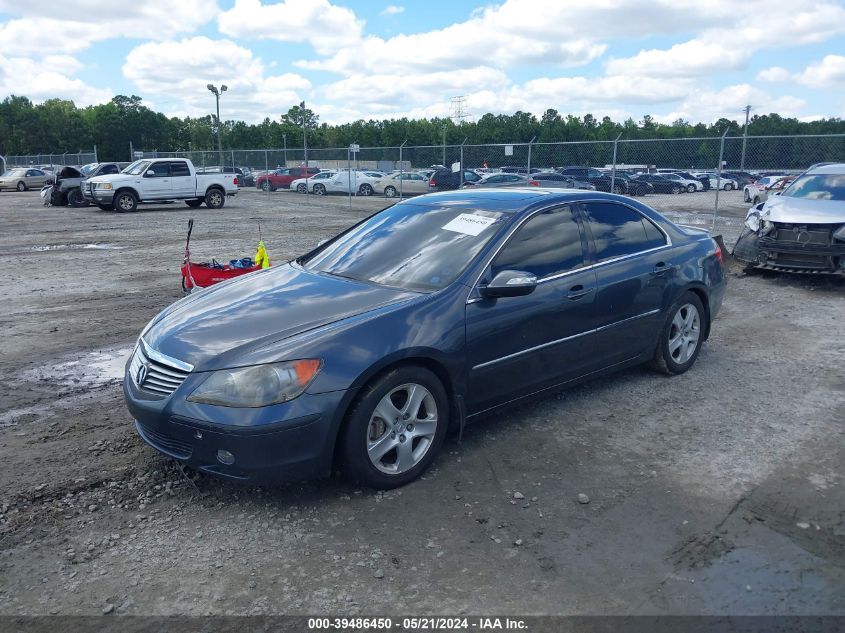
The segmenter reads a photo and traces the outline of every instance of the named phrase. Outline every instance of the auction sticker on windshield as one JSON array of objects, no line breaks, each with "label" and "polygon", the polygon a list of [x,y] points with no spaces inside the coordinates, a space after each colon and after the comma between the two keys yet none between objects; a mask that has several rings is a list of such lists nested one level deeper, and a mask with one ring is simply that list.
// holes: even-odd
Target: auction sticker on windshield
[{"label": "auction sticker on windshield", "polygon": [[479,235],[483,230],[496,221],[496,218],[472,214],[462,213],[451,221],[442,227],[445,230],[473,236]]}]

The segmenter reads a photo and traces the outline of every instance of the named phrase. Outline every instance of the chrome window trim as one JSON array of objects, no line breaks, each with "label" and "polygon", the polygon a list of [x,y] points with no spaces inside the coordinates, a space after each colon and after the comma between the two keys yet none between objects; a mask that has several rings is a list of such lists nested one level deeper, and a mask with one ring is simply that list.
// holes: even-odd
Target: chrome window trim
[{"label": "chrome window trim", "polygon": [[153,349],[145,342],[143,338],[140,338],[139,341],[146,355],[151,359],[166,365],[170,365],[176,368],[189,373],[193,371],[194,367],[193,365],[161,353]]},{"label": "chrome window trim", "polygon": [[[626,259],[667,248],[671,248],[673,244],[670,236],[661,226],[653,221],[636,208],[626,203],[613,200],[611,202],[629,208],[657,227],[666,240],[666,244],[656,247],[606,260],[571,270],[547,276],[538,280],[538,285],[549,281],[556,280],[569,275],[585,271]],[[605,199],[586,198],[578,200],[557,203],[542,207],[524,218],[513,227],[500,245],[485,263],[476,279],[470,287],[470,291],[465,302],[467,305],[481,301],[483,298],[479,297],[471,298],[470,296],[477,287],[480,280],[491,263],[512,237],[525,223],[537,215],[560,206],[568,206],[593,202],[609,202]],[[588,241],[592,239],[592,235],[588,235]]]},{"label": "chrome window trim", "polygon": [[620,320],[603,326],[566,337],[521,350],[502,357],[481,363],[472,367],[473,371],[480,369],[549,347],[581,337],[590,334],[595,334],[615,326],[657,314],[662,310],[656,309]]}]

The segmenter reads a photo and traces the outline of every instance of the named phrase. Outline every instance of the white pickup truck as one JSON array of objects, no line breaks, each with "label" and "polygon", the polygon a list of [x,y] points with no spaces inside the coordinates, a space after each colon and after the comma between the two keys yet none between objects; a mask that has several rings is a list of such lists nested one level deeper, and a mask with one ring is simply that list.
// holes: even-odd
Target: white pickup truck
[{"label": "white pickup truck", "polygon": [[198,207],[204,202],[209,209],[223,208],[226,197],[238,194],[237,173],[198,173],[189,159],[166,158],[137,160],[120,173],[95,177],[84,182],[83,196],[104,210],[135,211],[139,203],[184,200],[189,207]]}]

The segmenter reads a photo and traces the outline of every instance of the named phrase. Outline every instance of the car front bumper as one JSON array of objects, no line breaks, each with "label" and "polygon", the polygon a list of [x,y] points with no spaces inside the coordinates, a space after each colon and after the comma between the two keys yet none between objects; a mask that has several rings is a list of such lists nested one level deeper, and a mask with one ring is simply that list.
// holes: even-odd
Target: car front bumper
[{"label": "car front bumper", "polygon": [[[144,441],[158,451],[189,467],[214,476],[251,483],[289,481],[324,476],[330,473],[336,435],[346,391],[338,391],[321,394],[303,394],[290,402],[258,408],[231,408],[187,402],[186,398],[204,378],[205,374],[191,374],[171,396],[161,398],[139,389],[127,373],[124,379],[124,393],[128,409],[134,418],[137,432]],[[220,451],[226,451],[235,459],[232,463],[220,458]]]}]

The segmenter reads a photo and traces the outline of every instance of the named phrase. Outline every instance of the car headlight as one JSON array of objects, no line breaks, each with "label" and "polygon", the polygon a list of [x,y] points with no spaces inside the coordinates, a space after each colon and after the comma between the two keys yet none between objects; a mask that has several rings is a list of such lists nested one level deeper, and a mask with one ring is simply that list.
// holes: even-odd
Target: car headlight
[{"label": "car headlight", "polygon": [[113,187],[111,183],[95,183],[94,186],[95,189],[109,190],[113,189]]},{"label": "car headlight", "polygon": [[300,360],[252,366],[211,372],[207,379],[198,386],[187,399],[187,401],[231,407],[262,407],[291,400],[302,394],[318,373],[322,362],[313,358]]},{"label": "car headlight", "polygon": [[843,225],[837,229],[833,234],[834,239],[840,240],[841,241],[845,241],[845,225]]},{"label": "car headlight", "polygon": [[749,228],[751,231],[756,233],[760,227],[760,215],[758,211],[755,210],[748,213],[745,222],[745,226]]}]

